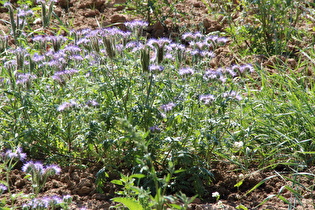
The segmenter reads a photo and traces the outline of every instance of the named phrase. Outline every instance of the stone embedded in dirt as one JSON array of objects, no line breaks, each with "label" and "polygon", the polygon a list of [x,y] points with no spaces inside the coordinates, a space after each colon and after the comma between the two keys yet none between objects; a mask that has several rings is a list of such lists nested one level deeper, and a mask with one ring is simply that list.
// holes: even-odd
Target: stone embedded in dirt
[{"label": "stone embedded in dirt", "polygon": [[93,195],[92,194],[92,198],[98,200],[106,200],[107,198],[108,197],[103,194],[97,193]]},{"label": "stone embedded in dirt", "polygon": [[117,15],[112,15],[110,19],[110,23],[113,24],[115,24],[115,26],[118,26],[121,30],[126,31],[127,29],[125,25],[124,24],[125,21],[126,23],[127,19],[124,15],[119,15],[115,14]]},{"label": "stone embedded in dirt", "polygon": [[84,11],[84,16],[87,17],[94,17],[100,14],[98,10],[86,9],[85,13]]},{"label": "stone embedded in dirt", "polygon": [[79,181],[80,179],[78,172],[73,172],[71,175],[72,179],[75,181]]},{"label": "stone embedded in dirt", "polygon": [[76,191],[78,195],[82,196],[90,194],[93,190],[93,188],[85,186],[83,186],[77,190]]},{"label": "stone embedded in dirt", "polygon": [[218,21],[207,19],[209,18],[205,18],[204,20],[203,18],[203,22],[204,28],[205,28],[207,33],[213,32],[216,31],[222,31],[223,29],[223,28],[218,22]]},{"label": "stone embedded in dirt", "polygon": [[15,182],[15,186],[18,188],[21,188],[26,184],[24,179],[20,179]]}]

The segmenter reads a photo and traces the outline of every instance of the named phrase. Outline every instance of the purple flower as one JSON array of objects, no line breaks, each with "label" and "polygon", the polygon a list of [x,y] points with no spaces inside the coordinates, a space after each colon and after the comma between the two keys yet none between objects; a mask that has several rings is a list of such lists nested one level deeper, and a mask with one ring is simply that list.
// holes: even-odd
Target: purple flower
[{"label": "purple flower", "polygon": [[131,52],[135,52],[140,50],[143,49],[144,46],[141,42],[137,41],[130,41],[132,42],[128,42],[125,46],[125,49],[129,49],[127,50],[131,49]]},{"label": "purple flower", "polygon": [[130,30],[134,30],[139,28],[143,28],[148,26],[148,23],[146,21],[138,20],[132,20],[134,21],[126,22],[124,23],[126,27],[130,29]]},{"label": "purple flower", "polygon": [[151,39],[149,39],[147,43],[147,45],[154,49],[155,48],[162,48],[166,45],[171,43],[171,40],[167,38],[161,38],[157,39],[153,38]]},{"label": "purple flower", "polygon": [[32,16],[34,13],[33,11],[26,6],[23,8],[17,8],[17,16],[23,18],[28,16]]},{"label": "purple flower", "polygon": [[74,101],[76,100],[70,100],[69,102],[65,102],[58,106],[57,110],[61,112],[71,108],[73,107],[77,107],[79,105]]},{"label": "purple flower", "polygon": [[149,129],[151,133],[157,133],[161,132],[161,129],[157,126],[156,125],[149,128]]},{"label": "purple flower", "polygon": [[18,159],[22,161],[24,161],[25,160],[27,156],[26,153],[23,153],[21,148],[19,146],[14,153],[12,150],[8,149],[10,150],[8,150],[4,153],[2,155],[4,159]]},{"label": "purple flower", "polygon": [[37,174],[42,174],[44,170],[44,167],[42,163],[38,162],[28,161],[30,162],[25,163],[22,168],[22,171],[26,173],[30,173],[31,171]]},{"label": "purple flower", "polygon": [[186,32],[188,33],[184,33],[182,36],[182,39],[189,41],[190,40],[195,40],[200,39],[205,36],[199,32],[191,33],[193,32]]},{"label": "purple flower", "polygon": [[226,68],[226,72],[228,72],[232,77],[236,77],[237,75],[237,73],[233,70],[235,69],[230,68]]},{"label": "purple flower", "polygon": [[150,65],[149,68],[150,72],[155,73],[159,73],[163,71],[164,69],[164,67],[159,65]]},{"label": "purple flower", "polygon": [[215,99],[214,95],[210,94],[202,94],[204,95],[200,95],[199,100],[202,102],[206,105],[208,105],[212,104],[212,103]]},{"label": "purple flower", "polygon": [[7,190],[7,187],[5,185],[1,184],[0,185],[0,193],[2,193]]},{"label": "purple flower", "polygon": [[52,75],[53,80],[54,80],[60,83],[61,84],[65,84],[65,81],[70,79],[72,75],[75,75],[73,74],[78,73],[78,70],[74,69],[65,69],[67,70],[59,71],[55,72],[53,76]]},{"label": "purple flower", "polygon": [[86,102],[86,105],[94,107],[98,107],[99,105],[100,104],[96,101],[94,100],[90,100]]},{"label": "purple flower", "polygon": [[170,103],[162,105],[160,107],[164,112],[168,112],[172,110],[176,105],[175,103],[171,102]]},{"label": "purple flower", "polygon": [[238,100],[238,101],[242,100],[242,96],[237,93],[238,92],[232,91],[228,91],[230,92],[226,92],[222,94],[223,99],[224,98]]},{"label": "purple flower", "polygon": [[33,37],[33,41],[35,42],[39,42],[44,43],[46,42],[46,37],[42,35],[37,35]]},{"label": "purple flower", "polygon": [[61,170],[61,168],[57,165],[50,165],[45,168],[43,173],[46,174],[52,175],[56,174],[60,174]]},{"label": "purple flower", "polygon": [[179,69],[179,75],[183,76],[188,75],[193,75],[195,71],[194,70],[194,69],[187,67],[188,68],[183,68]]},{"label": "purple flower", "polygon": [[216,38],[218,39],[216,40],[218,44],[223,44],[227,43],[229,39],[226,37],[218,37],[220,38]]},{"label": "purple flower", "polygon": [[25,84],[29,83],[33,80],[37,78],[37,76],[29,73],[24,73],[26,74],[21,74],[17,75],[18,79],[16,80],[16,84]]},{"label": "purple flower", "polygon": [[65,52],[70,52],[71,54],[80,53],[82,51],[81,48],[75,45],[67,45],[64,49]]},{"label": "purple flower", "polygon": [[204,41],[196,41],[198,42],[194,41],[190,41],[192,42],[189,42],[190,47],[197,49],[201,51],[202,50],[208,50],[210,46],[210,44]]},{"label": "purple flower", "polygon": [[3,5],[4,7],[8,7],[12,6],[10,2],[8,1],[9,2],[5,2]]},{"label": "purple flower", "polygon": [[71,202],[72,198],[72,196],[70,195],[64,195],[66,196],[62,196],[64,197],[62,198],[64,202]]},{"label": "purple flower", "polygon": [[38,53],[34,53],[34,54],[31,59],[33,62],[37,63],[41,62],[45,60],[45,56],[39,55]]},{"label": "purple flower", "polygon": [[199,52],[200,56],[205,57],[214,58],[215,57],[215,53],[210,51],[201,51]]},{"label": "purple flower", "polygon": [[241,72],[245,72],[247,70],[251,73],[255,72],[254,67],[250,64],[243,64],[245,65],[241,65],[239,68]]},{"label": "purple flower", "polygon": [[223,77],[222,70],[221,68],[220,68],[216,70],[212,69],[207,70],[203,76],[203,79],[208,80],[219,79],[217,78]]}]

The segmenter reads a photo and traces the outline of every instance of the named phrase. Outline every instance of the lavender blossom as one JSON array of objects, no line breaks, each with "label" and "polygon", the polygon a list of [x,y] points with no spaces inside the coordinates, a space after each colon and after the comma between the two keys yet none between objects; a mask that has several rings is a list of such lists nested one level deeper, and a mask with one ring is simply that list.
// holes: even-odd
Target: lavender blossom
[{"label": "lavender blossom", "polygon": [[78,105],[75,101],[76,100],[70,100],[69,102],[65,102],[58,106],[57,110],[61,112],[69,109],[75,107],[79,106]]},{"label": "lavender blossom", "polygon": [[26,74],[18,74],[17,77],[16,84],[20,84],[25,85],[25,84],[29,86],[31,81],[37,78],[37,76],[29,73],[24,73]]},{"label": "lavender blossom", "polygon": [[131,30],[133,30],[146,27],[148,26],[148,23],[146,21],[138,20],[132,20],[134,21],[126,22],[124,23],[127,28]]},{"label": "lavender blossom", "polygon": [[222,94],[222,97],[228,99],[236,100],[238,101],[242,100],[242,96],[237,93],[238,92],[232,91],[228,91],[230,92],[226,92]]},{"label": "lavender blossom", "polygon": [[154,38],[150,39],[149,39],[147,43],[147,45],[151,47],[152,49],[159,48],[164,48],[164,46],[171,43],[171,40],[167,38],[161,38],[157,39]]},{"label": "lavender blossom", "polygon": [[125,49],[130,50],[131,48],[131,52],[136,52],[142,49],[143,49],[144,46],[141,42],[137,41],[130,41],[132,42],[128,42],[125,46]]},{"label": "lavender blossom", "polygon": [[156,125],[149,128],[149,129],[151,133],[157,133],[161,132],[161,129]]},{"label": "lavender blossom", "polygon": [[64,52],[67,52],[71,54],[76,54],[81,52],[82,51],[81,48],[76,45],[68,45],[64,48]]},{"label": "lavender blossom", "polygon": [[183,68],[179,69],[179,75],[183,76],[188,75],[193,75],[195,71],[194,69],[187,67],[188,68]]},{"label": "lavender blossom", "polygon": [[39,63],[45,60],[45,56],[41,55],[37,54],[39,53],[34,53],[34,54],[31,58],[32,61],[36,63]]},{"label": "lavender blossom", "polygon": [[5,190],[6,192],[7,188],[5,185],[1,184],[0,185],[0,196]]},{"label": "lavender blossom", "polygon": [[208,80],[213,80],[218,79],[222,77],[223,77],[222,70],[220,67],[219,69],[215,70],[214,69],[210,69],[205,72],[203,76],[203,79]]},{"label": "lavender blossom", "polygon": [[182,40],[183,39],[187,41],[194,40],[199,40],[205,36],[199,32],[191,33],[193,32],[186,32],[188,33],[184,33],[182,36]]},{"label": "lavender blossom", "polygon": [[98,107],[99,105],[100,104],[96,101],[94,100],[90,100],[86,102],[86,105],[89,106],[94,107]]},{"label": "lavender blossom", "polygon": [[172,110],[176,105],[175,103],[171,102],[170,103],[162,105],[160,107],[164,112],[168,112]]},{"label": "lavender blossom", "polygon": [[204,95],[200,95],[199,100],[206,105],[211,105],[214,100],[215,100],[215,96],[211,94],[202,94]]},{"label": "lavender blossom", "polygon": [[36,193],[37,195],[44,186],[47,180],[48,176],[54,175],[56,174],[60,174],[61,170],[59,166],[55,165],[51,165],[45,166],[41,163],[39,162],[35,162],[31,161],[23,165],[22,170],[26,173],[30,174],[31,176],[32,184],[35,195]]},{"label": "lavender blossom", "polygon": [[43,173],[52,174],[52,175],[56,174],[60,174],[61,170],[61,168],[57,165],[48,165],[50,166],[46,166],[46,168],[45,168]]},{"label": "lavender blossom", "polygon": [[17,160],[23,161],[25,160],[27,156],[25,152],[24,154],[22,151],[22,148],[18,147],[14,153],[11,149],[10,149],[6,151],[7,152],[1,154],[2,158],[6,161],[14,159],[19,159]]},{"label": "lavender blossom", "polygon": [[23,8],[24,9],[20,8],[17,8],[17,16],[21,18],[24,18],[28,16],[31,16],[35,13],[30,9],[29,11],[27,7]]},{"label": "lavender blossom", "polygon": [[38,162],[28,161],[30,162],[25,163],[22,168],[22,171],[26,173],[28,173],[32,171],[33,173],[37,173],[42,174],[43,170],[44,172],[44,167],[42,163]]},{"label": "lavender blossom", "polygon": [[155,73],[155,74],[158,73],[162,72],[164,69],[164,67],[159,65],[150,65],[149,68],[150,72]]}]

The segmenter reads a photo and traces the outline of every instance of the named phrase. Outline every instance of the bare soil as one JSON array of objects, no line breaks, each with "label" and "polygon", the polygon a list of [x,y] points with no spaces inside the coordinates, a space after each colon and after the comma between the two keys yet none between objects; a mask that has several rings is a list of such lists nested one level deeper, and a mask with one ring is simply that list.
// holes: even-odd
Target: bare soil
[{"label": "bare soil", "polygon": [[[214,179],[212,183],[207,186],[208,198],[201,200],[197,198],[191,205],[191,209],[234,209],[239,205],[243,205],[251,210],[269,196],[276,195],[281,195],[292,203],[296,202],[292,193],[286,189],[281,189],[285,186],[292,186],[294,182],[285,180],[283,177],[290,176],[288,168],[275,168],[274,170],[262,171],[255,171],[255,167],[246,171],[239,170],[237,166],[222,162],[212,164],[212,171],[214,175]],[[50,177],[39,196],[62,195],[72,195],[73,199],[73,203],[70,209],[78,209],[84,207],[87,209],[108,209],[112,204],[110,199],[114,197],[117,186],[108,182],[104,188],[105,193],[100,193],[96,191],[95,180],[96,174],[101,167],[97,165],[93,165],[86,168],[82,168],[74,166],[63,167],[61,175]],[[103,27],[113,24],[121,23],[135,19],[141,19],[142,17],[129,16],[122,13],[122,8],[114,5],[124,0],[109,1],[107,0],[70,0],[68,4],[66,0],[59,0],[56,6],[55,11],[62,21],[74,29],[93,28]],[[200,1],[194,0],[186,0],[177,6],[178,10],[186,13],[184,17],[179,16],[174,18],[178,21],[173,25],[174,17],[165,21],[164,26],[159,23],[152,25],[147,29],[149,37],[154,37],[169,36],[173,37],[180,36],[180,28],[189,28],[197,30],[203,30],[207,32],[220,31],[224,31],[226,24],[222,16],[212,17],[208,14],[207,9]],[[29,180],[24,179],[25,173],[18,168],[10,173],[11,192],[14,193],[24,192],[26,194],[32,192],[31,184]],[[216,50],[216,57],[211,64],[214,68],[215,67],[241,62],[240,57],[239,59],[228,46]],[[301,193],[304,197],[301,201],[304,206],[298,205],[297,209],[315,209],[315,196],[314,192],[304,190],[300,185]],[[275,196],[256,209],[288,209],[288,205]],[[6,9],[0,8],[0,30],[9,33],[9,27],[5,21],[10,21]],[[303,184],[306,188],[310,186],[314,185],[314,178],[304,177],[299,179],[299,183]],[[278,174],[279,175],[261,184],[258,188],[247,194],[247,192],[260,182],[268,177]],[[223,205],[219,205],[215,199],[210,196],[214,192],[219,192]],[[273,62],[273,58],[257,60],[263,65],[270,66]],[[311,167],[304,171],[315,174],[315,168]],[[234,185],[244,178],[243,184],[238,188]],[[5,174],[0,174],[0,180],[5,180]],[[24,199],[20,199],[16,203],[23,205]],[[292,65],[296,65],[296,61],[290,57]],[[8,196],[8,193],[4,193],[0,199]],[[34,24],[34,28],[38,28],[41,26]],[[120,177],[111,177],[116,179]]]}]

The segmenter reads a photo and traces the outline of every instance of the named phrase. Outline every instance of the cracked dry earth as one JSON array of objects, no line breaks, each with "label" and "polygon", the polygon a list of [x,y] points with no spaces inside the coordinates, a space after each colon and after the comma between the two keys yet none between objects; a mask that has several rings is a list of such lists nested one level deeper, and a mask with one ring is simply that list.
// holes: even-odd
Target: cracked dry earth
[{"label": "cracked dry earth", "polygon": [[[243,205],[250,209],[256,206],[269,196],[277,195],[282,188],[281,195],[287,199],[294,203],[292,193],[282,187],[286,185],[291,186],[292,183],[282,178],[282,176],[289,176],[287,168],[277,168],[272,171],[261,171],[255,172],[255,168],[246,172],[239,171],[237,167],[227,163],[213,163],[212,170],[215,178],[212,183],[207,186],[208,198],[204,200],[197,199],[190,205],[190,209],[235,209],[239,205]],[[91,209],[108,209],[112,204],[110,199],[114,197],[117,186],[109,182],[103,187],[104,193],[98,193],[95,184],[95,180],[96,174],[101,167],[96,165],[90,165],[85,168],[74,166],[63,167],[61,174],[49,178],[40,196],[63,195],[70,195],[74,198],[70,209],[78,209],[82,208]],[[110,1],[106,0],[70,0],[68,4],[66,0],[59,0],[54,11],[60,18],[64,22],[76,29],[93,28],[102,27],[136,19],[141,19],[141,17],[134,17],[122,14],[122,8],[114,5],[123,2],[123,0]],[[174,18],[177,20],[176,27],[171,23],[172,19],[166,19],[164,27],[159,23],[149,27],[147,31],[149,37],[155,37],[168,36],[173,37],[180,36],[178,28],[183,27],[198,30],[204,30],[207,32],[220,31],[224,31],[225,23],[223,17],[212,18],[208,15],[206,7],[200,1],[194,0],[186,0],[176,6],[178,10],[185,12],[185,17],[179,16]],[[31,182],[24,178],[26,174],[18,167],[10,173],[10,182],[12,187],[11,192],[16,193],[22,192],[26,194],[32,193]],[[211,64],[214,67],[231,64],[239,59],[226,47],[216,49],[216,57]],[[289,206],[275,196],[256,209],[287,209]],[[314,199],[315,197],[314,192],[304,191],[302,200],[304,207],[300,206],[296,209],[314,209],[315,203]],[[9,17],[6,10],[2,7],[0,11],[0,30],[9,33],[9,27],[3,20],[9,21]],[[255,190],[250,193],[246,194],[248,191],[261,181],[275,174],[280,174],[270,179],[261,185]],[[304,176],[300,181],[306,187],[314,185],[314,180]],[[211,195],[214,192],[219,192],[222,203],[220,206]],[[16,200],[16,205],[22,205],[26,201],[20,198]],[[239,181],[245,177],[243,184],[239,187],[234,187]],[[306,169],[308,170],[304,172],[315,173],[315,167]],[[0,180],[5,180],[5,174],[0,174]],[[120,179],[117,174],[108,179]],[[8,193],[4,193],[0,198],[8,197]],[[34,29],[39,28],[40,24],[34,24]],[[295,59],[291,60],[292,65],[296,65]],[[273,61],[267,60],[267,64]]]}]

